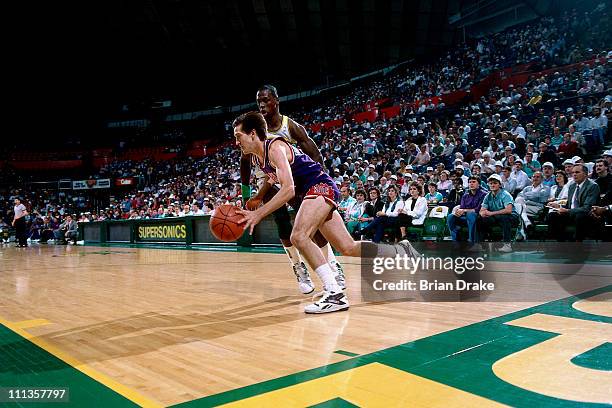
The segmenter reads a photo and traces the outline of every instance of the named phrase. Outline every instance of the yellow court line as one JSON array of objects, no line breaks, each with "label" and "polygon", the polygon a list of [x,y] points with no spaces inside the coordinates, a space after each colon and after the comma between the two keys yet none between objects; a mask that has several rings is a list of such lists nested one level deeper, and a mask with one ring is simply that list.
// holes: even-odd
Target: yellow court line
[{"label": "yellow court line", "polygon": [[405,407],[426,408],[434,406],[441,407],[476,407],[489,408],[505,407],[501,403],[422,377],[379,363],[372,363],[311,380],[223,405],[222,408],[248,408],[271,407],[298,408],[319,404],[336,398],[340,398],[355,405],[378,408]]},{"label": "yellow court line", "polygon": [[51,322],[45,319],[35,319],[31,320],[28,320],[16,322],[11,323],[16,327],[20,327],[18,328],[24,329],[46,325],[51,324]]},{"label": "yellow court line", "polygon": [[20,325],[29,322],[41,321],[45,319],[40,319],[18,322],[10,322],[0,317],[0,323],[14,332],[58,358],[89,377],[100,383],[133,402],[143,407],[163,407],[163,405],[142,395],[136,391],[118,382],[106,375],[83,363],[37,336],[31,334],[24,330]]}]

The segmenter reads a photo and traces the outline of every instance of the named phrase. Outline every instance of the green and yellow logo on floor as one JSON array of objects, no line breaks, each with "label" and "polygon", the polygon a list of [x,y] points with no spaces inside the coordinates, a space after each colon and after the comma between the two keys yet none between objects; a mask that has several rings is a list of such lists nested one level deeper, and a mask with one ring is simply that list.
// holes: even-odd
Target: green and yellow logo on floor
[{"label": "green and yellow logo on floor", "polygon": [[302,407],[360,406],[365,407],[489,406],[562,407],[610,405],[612,401],[612,285],[599,289],[499,317],[331,365],[180,404],[181,407],[225,406],[230,407],[261,407],[265,406]]}]

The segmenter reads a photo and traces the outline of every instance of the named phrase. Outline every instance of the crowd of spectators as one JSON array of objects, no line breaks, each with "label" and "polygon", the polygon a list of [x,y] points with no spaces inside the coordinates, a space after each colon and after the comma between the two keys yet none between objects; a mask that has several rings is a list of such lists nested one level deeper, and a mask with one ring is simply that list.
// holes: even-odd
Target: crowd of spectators
[{"label": "crowd of spectators", "polygon": [[[609,140],[608,123],[612,106],[612,97],[608,93],[612,76],[612,52],[602,52],[609,44],[601,43],[601,36],[609,36],[608,11],[599,6],[588,14],[567,13],[556,20],[550,17],[457,47],[434,63],[403,67],[384,79],[360,86],[321,105],[286,113],[307,125],[340,118],[345,120],[341,127],[321,130],[311,135],[321,150],[326,168],[342,191],[340,208],[351,234],[379,241],[391,230],[391,239],[408,235],[411,227],[422,227],[434,207],[446,207],[449,235],[457,240],[460,223],[468,227],[468,240],[473,243],[481,242],[495,223],[501,227],[504,242],[509,242],[514,227],[526,238],[535,219],[550,219],[552,238],[569,239],[558,227],[565,211],[556,207],[569,206],[573,222],[585,216],[600,223],[610,213],[597,209],[610,204],[610,171],[612,152],[607,150],[598,162],[582,159],[600,156]],[[68,214],[83,222],[111,219],[159,218],[209,214],[218,205],[229,202],[242,206],[239,167],[239,150],[229,146],[199,160],[183,156],[171,161],[115,161],[101,168],[95,178],[135,177],[138,189],[111,199],[103,208],[96,208],[91,197],[50,190],[33,191],[13,190],[0,196],[0,227],[11,224],[11,204],[14,196],[20,196],[29,208],[28,227],[30,239],[64,239]],[[519,64],[534,63],[543,68],[582,61],[599,55],[595,64],[533,77],[523,86],[494,87],[477,102],[466,102],[453,107],[423,103],[416,108],[414,101],[443,95],[455,90],[466,89],[493,71]],[[374,121],[358,123],[351,119],[351,114],[361,110],[366,102],[387,97],[403,105],[402,114],[392,119],[381,117]],[[586,200],[587,211],[576,215],[575,204],[583,204],[584,185],[579,192],[581,203],[575,203],[572,186],[581,176],[581,170],[597,185],[597,197]],[[579,227],[573,238],[582,239],[584,231]],[[595,187],[589,184],[589,197],[595,195]]]}]

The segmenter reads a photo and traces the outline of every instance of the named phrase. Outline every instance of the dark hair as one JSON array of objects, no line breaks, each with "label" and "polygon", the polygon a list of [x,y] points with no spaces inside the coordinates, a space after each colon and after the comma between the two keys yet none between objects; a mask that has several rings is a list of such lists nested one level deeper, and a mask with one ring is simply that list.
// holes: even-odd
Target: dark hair
[{"label": "dark hair", "polygon": [[504,166],[503,169],[504,170],[506,170],[512,172],[512,167],[508,166]]},{"label": "dark hair", "polygon": [[415,187],[419,193],[419,196],[423,195],[423,189],[421,185],[416,182],[412,182],[410,185],[410,188]]},{"label": "dark hair", "polygon": [[275,97],[274,98],[278,100],[279,99],[277,90],[275,86],[268,84],[264,84],[266,85],[262,85],[258,90],[258,92],[265,90],[266,90],[271,94]]},{"label": "dark hair", "polygon": [[433,186],[437,188],[437,184],[434,182],[432,181],[428,183],[428,186]]},{"label": "dark hair", "polygon": [[555,172],[555,176],[560,174],[561,176],[562,174],[565,183],[569,182],[568,181],[568,177],[564,170],[558,170]]},{"label": "dark hair", "polygon": [[361,189],[357,189],[355,193],[355,198],[358,195],[363,195],[365,199],[366,196],[366,194],[365,190]]},{"label": "dark hair", "polygon": [[475,175],[471,176],[467,179],[470,180],[474,180],[478,182],[479,184],[480,182],[480,178],[477,176],[473,176]]},{"label": "dark hair", "polygon": [[601,163],[605,166],[607,166],[607,163],[605,159],[601,158],[600,158],[595,161],[595,164],[600,163]]},{"label": "dark hair", "polygon": [[266,140],[267,134],[267,126],[264,118],[262,114],[258,112],[252,111],[243,114],[239,116],[234,120],[232,125],[234,128],[242,124],[242,131],[247,134],[254,130],[255,130],[258,137],[261,141]]},{"label": "dark hair", "polygon": [[372,187],[368,189],[368,194],[372,192],[372,191],[376,191],[378,197],[380,197],[380,190],[376,187]]},{"label": "dark hair", "polygon": [[396,195],[399,196],[399,192],[396,186],[394,185],[390,185],[387,189],[387,193],[388,193],[390,189],[391,190],[395,191]]}]

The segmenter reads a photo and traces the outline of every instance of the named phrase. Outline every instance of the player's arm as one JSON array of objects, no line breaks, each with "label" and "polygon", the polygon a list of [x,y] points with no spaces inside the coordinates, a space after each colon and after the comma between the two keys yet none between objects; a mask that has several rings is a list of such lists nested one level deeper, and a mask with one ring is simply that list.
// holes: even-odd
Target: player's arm
[{"label": "player's arm", "polygon": [[244,153],[241,157],[240,166],[241,187],[242,197],[244,202],[250,198],[251,194],[250,180],[251,178],[251,154],[244,155]]},{"label": "player's arm", "polygon": [[293,120],[289,118],[289,131],[292,137],[297,143],[300,149],[309,156],[316,162],[320,163],[325,171],[325,167],[323,158],[318,148],[312,138],[309,137],[305,128]]},{"label": "player's arm", "polygon": [[245,217],[239,223],[245,222],[245,229],[249,228],[249,234],[252,234],[254,227],[264,218],[285,204],[295,196],[295,191],[293,178],[288,158],[288,147],[283,143],[273,143],[269,148],[269,159],[271,163],[276,169],[276,175],[281,187],[277,194],[268,202],[254,211],[237,210],[237,212]]}]

